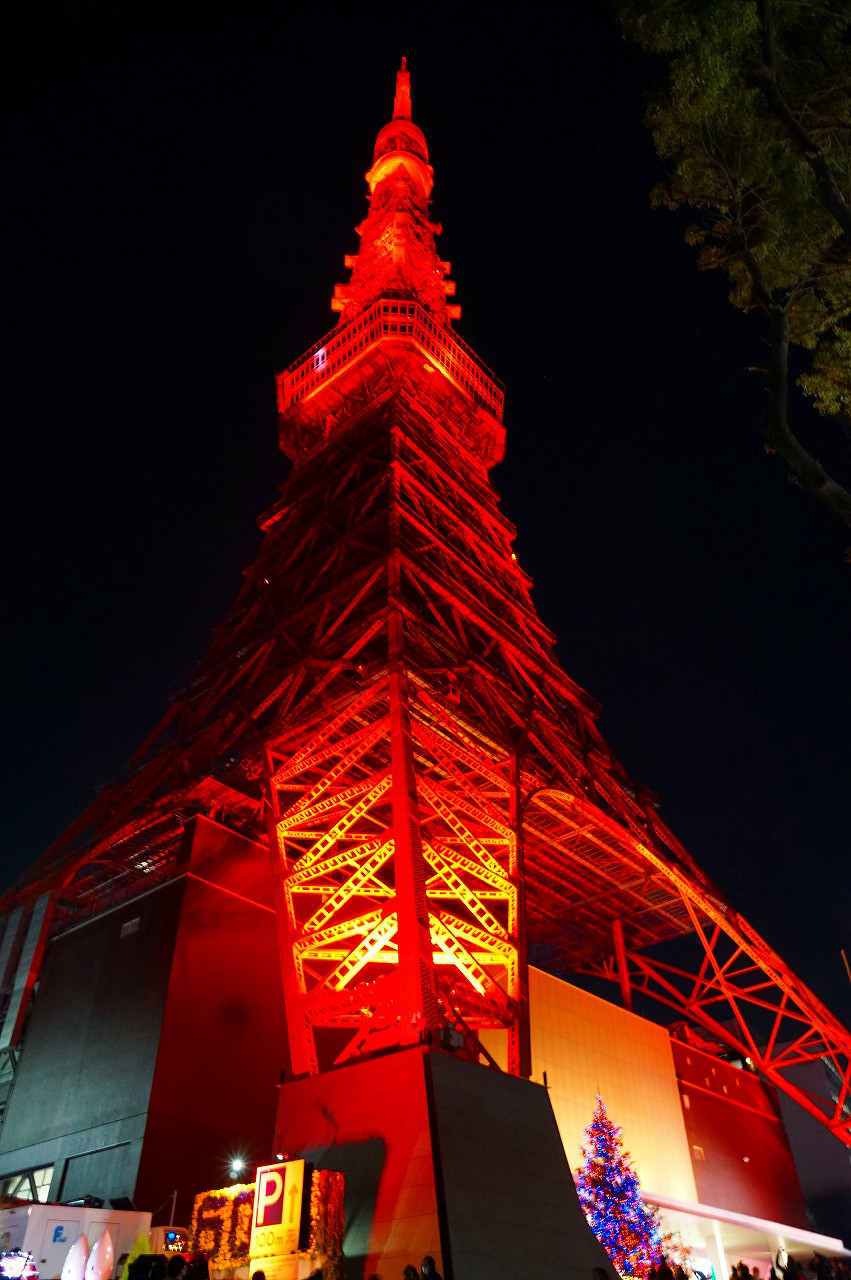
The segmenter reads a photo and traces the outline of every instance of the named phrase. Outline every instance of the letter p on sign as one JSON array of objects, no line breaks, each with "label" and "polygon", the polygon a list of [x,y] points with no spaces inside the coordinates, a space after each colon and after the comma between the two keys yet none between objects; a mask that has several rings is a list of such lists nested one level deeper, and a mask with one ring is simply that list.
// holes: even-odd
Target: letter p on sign
[{"label": "letter p on sign", "polygon": [[[298,1249],[301,1221],[301,1211],[304,1186],[305,1164],[303,1158],[257,1168],[255,1179],[255,1190],[249,1253],[252,1260],[265,1259],[260,1265],[272,1279],[278,1275],[283,1280],[283,1272],[275,1269],[274,1259],[294,1253]],[[296,1274],[287,1270],[287,1276]],[[267,1271],[265,1263],[271,1268]]]},{"label": "letter p on sign", "polygon": [[256,1213],[256,1224],[258,1228],[273,1225],[278,1225],[282,1223],[284,1204],[284,1175],[276,1169],[270,1169],[259,1174],[256,1189],[257,1204]]}]

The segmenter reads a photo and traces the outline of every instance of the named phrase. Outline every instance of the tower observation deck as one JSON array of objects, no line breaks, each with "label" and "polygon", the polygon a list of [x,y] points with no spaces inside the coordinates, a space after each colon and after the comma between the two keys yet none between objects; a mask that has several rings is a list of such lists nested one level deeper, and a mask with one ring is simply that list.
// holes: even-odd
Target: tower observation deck
[{"label": "tower observation deck", "polygon": [[[700,1041],[740,1054],[850,1146],[851,1039],[848,1033],[715,887],[661,820],[654,800],[631,781],[598,731],[596,703],[560,668],[553,635],[539,619],[488,473],[504,452],[503,386],[452,327],[461,315],[429,208],[434,179],[424,134],[412,120],[410,76],[402,61],[391,118],[376,137],[358,251],[344,260],[351,278],[333,292],[338,325],[277,376],[280,446],[293,465],[281,498],[262,518],[263,542],[235,601],[190,681],[135,757],[133,774],[106,790],[5,897],[0,961],[8,970],[0,1049],[15,1050],[45,944],[57,929],[175,875],[186,815],[201,812],[267,845],[273,863],[287,1030],[294,1071],[302,1075],[396,1046],[449,1043],[474,1058],[488,1058],[484,1033],[505,1034],[509,1071],[530,1074],[527,965],[606,979],[628,1008],[639,992],[691,1027]],[[808,1093],[794,1078],[799,1063],[826,1058],[838,1083],[834,1100]],[[677,957],[671,961],[662,945],[677,939]]]}]

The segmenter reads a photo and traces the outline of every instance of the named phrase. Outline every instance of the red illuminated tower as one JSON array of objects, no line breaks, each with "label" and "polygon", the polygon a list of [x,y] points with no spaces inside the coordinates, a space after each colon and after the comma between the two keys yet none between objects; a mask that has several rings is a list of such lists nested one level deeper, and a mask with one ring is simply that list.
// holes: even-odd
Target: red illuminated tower
[{"label": "red illuminated tower", "polygon": [[[596,729],[594,703],[560,670],[550,634],[531,606],[530,584],[511,549],[514,530],[500,514],[487,470],[503,456],[502,388],[451,327],[460,314],[429,216],[432,175],[424,134],[411,121],[410,83],[404,64],[397,78],[393,120],[378,133],[368,181],[370,201],[349,283],[334,290],[339,326],[278,378],[282,447],[296,465],[285,503],[269,522],[268,587],[301,602],[299,645],[273,694],[278,704],[266,747],[270,830],[282,857],[281,921],[290,1043],[296,1070],[317,1070],[316,1032],[336,1028],[335,1059],[454,1030],[473,1041],[481,1028],[506,1028],[511,1072],[529,1072],[526,996],[527,934],[547,966],[605,975],[618,982],[627,1005],[635,988],[651,994],[749,1058],[848,1143],[848,1034],[717,892],[659,819],[654,802],[631,784]],[[842,1082],[835,1108],[805,1095],[784,1073],[798,1062],[827,1054]],[[647,957],[650,945],[685,933],[699,941],[701,957],[690,971]],[[283,567],[275,527],[291,553]]]},{"label": "red illuminated tower", "polygon": [[[262,519],[264,541],[235,602],[188,686],[137,753],[134,776],[105,791],[4,900],[9,946],[0,956],[9,992],[0,1049],[16,1051],[27,1004],[51,930],[175,875],[187,813],[207,813],[271,849],[290,1054],[297,1077],[406,1045],[450,1046],[471,1060],[488,1060],[481,1034],[505,1033],[510,1074],[530,1074],[527,964],[611,979],[628,1007],[636,990],[653,997],[710,1038],[740,1053],[848,1145],[851,1042],[846,1031],[714,887],[659,818],[654,800],[630,781],[597,730],[595,703],[559,666],[552,635],[538,617],[488,470],[503,457],[503,387],[452,328],[460,313],[430,213],[433,176],[424,134],[412,121],[409,74],[402,62],[391,120],[378,134],[368,175],[369,205],[347,283],[334,289],[337,326],[277,378],[281,447],[293,465],[281,499]],[[793,1076],[797,1065],[821,1058],[830,1062],[837,1084],[833,1100],[809,1094]],[[690,937],[693,962],[661,959],[657,943]]]}]

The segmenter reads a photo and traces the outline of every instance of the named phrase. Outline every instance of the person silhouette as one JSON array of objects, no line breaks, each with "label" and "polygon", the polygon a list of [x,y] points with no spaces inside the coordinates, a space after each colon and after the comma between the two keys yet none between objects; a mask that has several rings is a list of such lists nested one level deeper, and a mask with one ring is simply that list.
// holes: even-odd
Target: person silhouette
[{"label": "person silhouette", "polygon": [[422,1260],[421,1267],[421,1274],[422,1280],[443,1280],[443,1277],[437,1272],[434,1258],[430,1255],[426,1255]]}]

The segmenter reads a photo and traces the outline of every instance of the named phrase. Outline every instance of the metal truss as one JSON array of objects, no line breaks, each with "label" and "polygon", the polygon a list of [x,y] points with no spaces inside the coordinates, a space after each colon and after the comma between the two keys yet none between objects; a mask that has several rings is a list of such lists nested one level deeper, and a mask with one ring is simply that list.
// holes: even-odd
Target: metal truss
[{"label": "metal truss", "polygon": [[[596,728],[596,703],[564,673],[512,549],[515,530],[501,512],[487,470],[503,456],[502,389],[451,328],[449,265],[438,258],[427,208],[432,179],[424,137],[410,122],[410,98],[402,94],[391,134],[406,133],[406,146],[377,147],[370,175],[371,204],[349,284],[336,292],[343,324],[279,377],[280,443],[294,465],[283,496],[262,519],[263,543],[226,618],[189,683],[136,754],[132,776],[108,787],[2,902],[6,914],[61,893],[63,913],[92,910],[176,870],[184,815],[211,812],[249,836],[267,839],[273,861],[286,1014],[294,1069],[300,1073],[394,1045],[453,1035],[473,1055],[486,1056],[477,1035],[487,1028],[507,1031],[509,1070],[530,1074],[527,953],[555,973],[587,973],[617,982],[624,1003],[646,994],[745,1058],[849,1146],[849,1035],[721,895],[657,816],[655,801],[632,783]],[[795,1067],[822,1057],[837,1084],[832,1102],[806,1092],[793,1077]],[[659,958],[662,944],[689,938],[700,958],[691,968]]]},{"label": "metal truss", "polygon": [[[327,1052],[338,1059],[453,1028],[476,1053],[476,1033],[495,1026],[508,1031],[510,1070],[529,1074],[526,947],[543,966],[557,973],[589,972],[618,982],[623,999],[641,991],[745,1058],[848,1143],[849,1039],[844,1030],[736,913],[659,820],[652,799],[635,788],[597,731],[594,702],[565,675],[555,658],[552,637],[534,614],[528,579],[512,557],[513,529],[501,514],[476,449],[458,446],[471,427],[459,410],[397,358],[393,379],[368,386],[338,410],[338,435],[298,461],[284,500],[264,518],[265,542],[236,602],[190,685],[140,751],[135,777],[111,789],[37,867],[21,897],[58,885],[79,912],[168,872],[186,808],[222,814],[249,834],[263,835],[263,806],[279,875],[281,950],[295,1069],[314,1071]],[[793,1077],[795,1064],[821,1057],[830,1062],[837,1084],[835,1102],[807,1095]],[[690,969],[658,958],[661,943],[690,937],[703,958]],[[77,849],[73,841],[89,824],[97,836]]]},{"label": "metal truss", "polygon": [[[851,1035],[743,918],[719,899],[664,862],[646,846],[636,842],[636,851],[667,881],[688,916],[700,962],[688,969],[625,946],[622,927],[614,934],[614,953],[584,971],[619,983],[624,1001],[631,1006],[633,992],[645,995],[676,1011],[712,1039],[740,1056],[828,1128],[843,1144],[851,1146]],[[795,1077],[795,1067],[820,1060],[829,1066],[835,1085],[833,1098],[804,1088]]]},{"label": "metal truss", "polygon": [[[540,904],[531,903],[530,936],[548,946],[551,966],[568,968],[618,984],[622,1003],[631,1009],[635,995],[644,995],[674,1011],[702,1033],[716,1052],[725,1049],[740,1057],[809,1112],[843,1143],[851,1146],[851,1035],[747,922],[685,857],[674,838],[655,817],[643,833],[625,806],[619,814],[609,813],[571,792],[542,787],[528,796],[525,829],[529,889],[557,878],[566,889],[570,882],[575,910],[588,910],[595,918],[581,922],[586,957],[579,959],[577,946],[553,920],[540,919]],[[805,1089],[795,1068],[818,1060],[828,1065],[833,1083],[832,1096]],[[693,964],[665,959],[663,944],[679,937],[687,942],[678,948],[698,957]]]},{"label": "metal truss", "polygon": [[[518,937],[517,839],[511,824],[513,786],[508,772],[444,719],[438,706],[424,693],[414,696],[389,670],[303,742],[300,733],[278,739],[267,752],[271,832],[281,861],[280,889],[286,1000],[294,1070],[315,1072],[320,1067],[315,1034],[319,1028],[347,1030],[335,1061],[388,1044],[417,1041],[454,1024],[456,1031],[505,1028],[516,1045],[522,997]],[[417,956],[418,983],[404,981],[406,916],[409,929],[421,924],[426,945]],[[394,722],[402,713],[402,741],[394,743]]]}]

